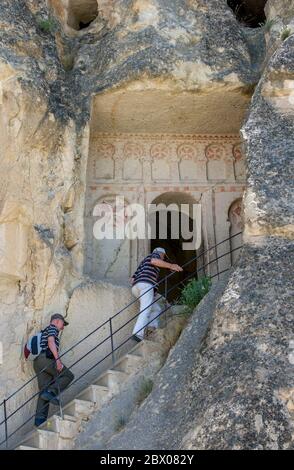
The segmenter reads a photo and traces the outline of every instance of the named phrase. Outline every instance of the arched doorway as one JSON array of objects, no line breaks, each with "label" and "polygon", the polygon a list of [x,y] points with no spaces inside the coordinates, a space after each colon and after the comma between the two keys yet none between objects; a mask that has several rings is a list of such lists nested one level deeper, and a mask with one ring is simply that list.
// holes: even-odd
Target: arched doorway
[{"label": "arched doorway", "polygon": [[231,239],[230,240],[231,260],[231,264],[234,265],[237,261],[240,255],[240,251],[242,243],[242,233],[238,236],[237,234],[244,231],[244,223],[242,215],[243,212],[242,207],[242,199],[240,198],[232,203],[229,210],[230,234]]},{"label": "arched doorway", "polygon": [[[178,297],[187,277],[190,279],[197,276],[197,268],[200,264],[194,260],[201,247],[197,250],[192,246],[195,240],[197,227],[201,230],[201,221],[197,220],[195,208],[197,204],[196,200],[190,195],[182,193],[171,192],[163,194],[154,199],[149,210],[149,223],[151,231],[151,236],[150,245],[151,251],[159,246],[165,248],[170,262],[182,265],[188,263],[183,273],[176,273],[168,280],[167,289],[172,289],[166,297],[170,300],[174,300]],[[166,287],[163,282],[160,287],[159,292],[165,295]],[[161,270],[160,279],[164,278],[169,272],[165,270]],[[179,287],[173,287],[180,283]]]}]

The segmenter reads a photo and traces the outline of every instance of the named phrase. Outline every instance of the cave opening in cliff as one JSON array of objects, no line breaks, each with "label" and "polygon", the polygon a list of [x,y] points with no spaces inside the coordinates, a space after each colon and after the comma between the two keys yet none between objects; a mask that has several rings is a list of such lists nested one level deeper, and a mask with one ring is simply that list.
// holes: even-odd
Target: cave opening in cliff
[{"label": "cave opening in cliff", "polygon": [[69,26],[76,30],[81,30],[89,27],[92,22],[97,18],[98,14],[98,9],[97,0],[69,0],[68,7],[68,22]]},{"label": "cave opening in cliff", "polygon": [[267,2],[267,0],[228,0],[227,2],[229,7],[233,10],[239,22],[249,27],[254,28],[260,27],[266,20],[264,9]]},{"label": "cave opening in cliff", "polygon": [[[195,235],[197,228],[193,219],[193,205],[197,203],[189,194],[169,192],[158,196],[153,202],[155,210],[150,212],[149,217],[149,221],[151,230],[150,253],[157,247],[161,247],[165,249],[169,261],[175,264],[186,265],[184,271],[179,273],[175,273],[168,279],[167,284],[163,283],[159,286],[159,293],[166,296],[166,290],[170,291],[167,295],[167,299],[171,301],[177,299],[184,285],[193,277],[197,277],[197,270],[199,270],[200,260],[196,263],[197,251],[187,245],[193,245],[193,236]],[[166,270],[161,270],[159,280],[167,275]],[[189,208],[189,214],[182,211],[183,207]]]},{"label": "cave opening in cliff", "polygon": [[[144,257],[157,246],[163,245],[173,263],[182,265],[209,247],[230,237],[230,222],[237,220],[238,210],[232,212],[230,220],[228,215],[231,204],[242,197],[246,186],[245,157],[240,140],[240,128],[251,99],[250,95],[228,90],[224,99],[223,88],[207,94],[183,93],[171,94],[169,90],[122,89],[95,95],[92,102],[84,221],[85,227],[85,253],[84,272],[93,279],[98,279],[125,285]],[[116,196],[123,197],[127,207],[134,204],[145,211],[146,220],[149,219],[149,204],[197,204],[201,211],[201,224],[202,246],[196,250],[195,245],[184,250],[182,245],[189,242],[182,237],[171,237],[170,226],[172,214],[167,214],[167,239],[157,234],[152,238],[147,233],[138,238],[123,237],[119,239],[96,239],[93,232],[98,216],[95,209],[101,202],[109,208],[115,208]],[[212,261],[205,273],[214,276],[231,266],[230,255],[224,256],[215,264],[215,256],[231,251],[226,244],[220,249],[207,253],[197,268]],[[186,225],[191,213],[185,212],[179,223]],[[182,281],[176,273],[172,279]],[[153,219],[154,228],[158,223]]]}]

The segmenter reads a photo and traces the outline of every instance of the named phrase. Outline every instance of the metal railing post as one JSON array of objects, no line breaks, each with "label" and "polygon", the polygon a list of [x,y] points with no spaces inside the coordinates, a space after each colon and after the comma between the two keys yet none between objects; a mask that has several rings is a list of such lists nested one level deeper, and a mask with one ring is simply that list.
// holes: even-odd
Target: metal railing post
[{"label": "metal railing post", "polygon": [[112,318],[110,318],[109,321],[110,332],[111,346],[112,363],[114,364],[115,360],[114,359],[114,348],[113,333]]},{"label": "metal railing post", "polygon": [[4,411],[4,415],[5,429],[5,441],[6,449],[8,449],[8,429],[7,412],[7,407],[6,405],[7,401],[5,398],[3,402]]},{"label": "metal railing post", "polygon": [[62,405],[61,394],[60,384],[59,380],[59,376],[57,376],[58,395],[59,401],[59,406],[60,416],[63,421],[64,418],[63,409]]},{"label": "metal railing post", "polygon": [[[168,292],[168,279],[166,276],[165,281],[165,301],[168,302],[167,296]],[[167,311],[165,311],[164,314],[164,318],[165,328],[167,325]]]}]

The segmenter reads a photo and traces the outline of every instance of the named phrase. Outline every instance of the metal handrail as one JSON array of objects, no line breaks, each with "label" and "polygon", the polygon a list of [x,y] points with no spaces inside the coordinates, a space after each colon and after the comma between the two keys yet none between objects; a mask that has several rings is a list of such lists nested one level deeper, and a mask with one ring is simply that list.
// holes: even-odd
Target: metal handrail
[{"label": "metal handrail", "polygon": [[[119,315],[124,311],[135,303],[144,295],[148,292],[153,289],[153,285],[146,292],[137,298],[132,301],[124,307],[118,312],[112,316],[85,336],[80,340],[74,344],[58,357],[63,357],[87,339],[96,332],[98,331]],[[185,263],[182,267],[183,268],[196,261],[202,257],[209,252],[226,242],[242,234],[242,232],[240,232],[229,237],[209,248],[205,250],[200,254]],[[24,384],[20,387],[14,392],[6,398],[6,402],[9,400],[47,369],[45,368],[36,374]],[[170,273],[155,284],[155,286],[159,286],[168,279],[176,274],[175,272]],[[56,362],[52,359],[52,363]],[[0,406],[5,402],[3,401]]]},{"label": "metal handrail", "polygon": [[[106,359],[110,357],[113,353],[117,351],[131,339],[133,335],[125,340],[118,346],[113,350],[101,359],[87,370],[80,376],[69,385],[66,390],[61,392],[60,396],[61,395],[80,380],[86,375],[94,369]],[[14,435],[21,429],[37,415],[35,413],[31,416],[21,425],[8,436],[8,439]],[[152,320],[145,325],[145,327],[149,325],[153,320],[160,317],[164,313],[172,307],[172,305],[169,305],[163,310]],[[211,276],[211,279],[229,271],[231,268],[226,269]],[[230,254],[233,252],[241,249],[242,245],[226,253]],[[6,439],[0,443],[0,446],[6,442]],[[173,286],[170,290],[171,290],[177,286]],[[138,316],[141,312],[134,317],[134,318]],[[195,275],[196,271],[192,274]],[[148,307],[152,305],[151,303]],[[40,394],[38,392],[36,395]],[[214,262],[215,260],[211,261]]]},{"label": "metal handrail", "polygon": [[[111,341],[111,352],[84,373],[70,384],[66,391],[79,380],[106,359],[112,355],[113,359],[115,351],[128,342],[132,336],[128,338],[114,350],[113,336],[136,318],[145,310],[165,296],[161,295],[154,300],[154,301],[117,329],[118,330],[113,331],[112,326],[112,320],[123,312],[149,291],[155,287],[151,286],[148,290],[143,293],[139,298],[131,302],[125,307],[100,325],[72,346],[59,357],[64,356],[88,338],[94,333],[108,324],[110,325],[110,335],[108,336],[70,366],[72,368],[96,349],[110,339]],[[46,368],[46,367],[30,379],[1,403],[0,406],[4,406],[4,420],[0,422],[0,426],[5,425],[5,440],[0,443],[0,446],[6,442],[20,429],[35,416],[35,414],[31,417],[11,434],[8,434],[7,424],[10,418],[37,396],[41,392],[39,391],[33,395],[9,415],[7,413],[7,402],[41,374]],[[183,284],[186,280],[202,271],[205,273],[205,268],[222,258],[242,248],[242,245],[219,256],[192,272],[183,280],[174,285],[169,290],[165,289],[167,294],[177,288],[181,284]],[[207,253],[228,241],[229,241],[243,233],[240,232],[224,240],[205,250],[199,255],[198,255],[187,262],[182,266],[184,268],[194,262],[201,258]],[[156,283],[156,286],[160,286],[164,281],[167,285],[167,280],[177,273],[172,272]],[[170,304],[168,307],[159,313],[158,318],[172,306]],[[210,278],[212,279],[231,268],[229,268],[221,272],[219,272]],[[56,360],[52,360],[53,364]]]}]

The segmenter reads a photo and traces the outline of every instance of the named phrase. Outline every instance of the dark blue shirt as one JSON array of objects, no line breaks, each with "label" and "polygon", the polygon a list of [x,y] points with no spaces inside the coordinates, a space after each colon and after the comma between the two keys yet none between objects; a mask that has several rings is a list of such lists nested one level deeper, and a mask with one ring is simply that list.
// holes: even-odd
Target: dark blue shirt
[{"label": "dark blue shirt", "polygon": [[140,282],[147,283],[156,287],[158,281],[160,270],[160,268],[155,266],[151,264],[151,259],[161,259],[160,254],[155,252],[151,254],[144,258],[144,259],[140,264],[133,276],[134,281],[133,284],[134,285]]},{"label": "dark blue shirt", "polygon": [[57,350],[58,352],[59,350],[59,340],[58,335],[59,337],[59,332],[58,328],[55,325],[51,324],[49,326],[45,328],[42,332],[41,340],[40,344],[42,352],[47,352],[47,349],[50,357],[52,353],[48,347],[48,339],[50,336],[54,337]]}]

